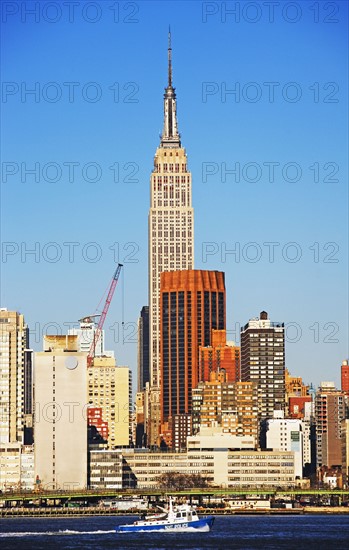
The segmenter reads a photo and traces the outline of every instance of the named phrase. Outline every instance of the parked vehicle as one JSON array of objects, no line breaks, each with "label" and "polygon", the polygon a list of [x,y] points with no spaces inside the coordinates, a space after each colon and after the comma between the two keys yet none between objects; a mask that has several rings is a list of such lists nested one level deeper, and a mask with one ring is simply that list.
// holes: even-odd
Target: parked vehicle
[{"label": "parked vehicle", "polygon": [[122,499],[105,499],[99,502],[101,506],[121,511],[136,510],[148,510],[148,500],[140,498],[136,498],[132,499],[133,498],[126,499]]},{"label": "parked vehicle", "polygon": [[223,499],[225,505],[231,509],[242,510],[246,510],[251,509],[255,510],[270,509],[271,505],[270,500],[264,499]]}]

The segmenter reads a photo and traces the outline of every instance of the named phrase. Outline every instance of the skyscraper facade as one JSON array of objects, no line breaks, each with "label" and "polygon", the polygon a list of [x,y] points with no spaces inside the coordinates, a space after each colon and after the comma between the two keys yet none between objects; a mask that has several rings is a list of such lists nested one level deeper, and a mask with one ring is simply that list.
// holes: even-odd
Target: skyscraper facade
[{"label": "skyscraper facade", "polygon": [[251,319],[241,330],[241,381],[252,381],[256,382],[259,390],[260,421],[266,418],[272,418],[274,410],[285,410],[285,351],[284,324],[272,322],[268,319],[268,312],[262,311],[259,319]]},{"label": "skyscraper facade", "polygon": [[224,330],[226,317],[225,304],[225,288],[224,273],[216,271],[196,270],[181,271],[161,273],[161,295],[160,299],[161,321],[161,421],[165,422],[175,414],[191,414],[192,400],[192,389],[197,387],[199,380],[199,347],[211,345],[212,329]]},{"label": "skyscraper facade", "polygon": [[149,306],[143,306],[140,315],[138,322],[138,372],[137,391],[140,392],[144,389],[146,384],[149,383],[150,376],[149,369]]},{"label": "skyscraper facade", "polygon": [[345,417],[345,396],[344,392],[337,390],[333,382],[322,382],[316,393],[315,403],[316,439],[317,461],[316,459],[317,467],[325,466],[330,467],[340,465],[342,461],[341,438],[341,422]]},{"label": "skyscraper facade", "polygon": [[160,273],[168,271],[188,270],[193,268],[194,256],[194,225],[191,188],[192,178],[187,166],[187,158],[186,151],[182,146],[177,124],[176,94],[172,82],[172,52],[170,34],[169,34],[168,57],[168,84],[165,89],[164,100],[164,124],[160,144],[155,153],[154,166],[150,179],[151,187],[150,199],[151,201],[148,220],[149,236],[149,303],[150,365],[150,384],[153,394],[150,398],[151,416],[151,426],[150,443],[154,444],[158,435],[159,421],[160,351]]},{"label": "skyscraper facade", "polygon": [[46,489],[82,489],[86,487],[87,479],[87,424],[86,411],[87,385],[87,353],[79,351],[78,335],[53,336],[48,335],[44,337],[44,350],[34,354],[35,366],[34,377],[36,410],[34,435],[35,475],[40,482],[40,487]]},{"label": "skyscraper facade", "polygon": [[[24,316],[14,311],[9,311],[5,308],[0,308],[0,369],[1,373],[0,388],[0,443],[24,443],[25,413],[25,402],[24,395],[28,398],[27,404],[32,404],[31,397],[32,388],[31,369],[25,369],[25,351],[29,346],[29,330],[24,320]],[[28,374],[31,379],[26,379]]]},{"label": "skyscraper facade", "polygon": [[309,437],[309,432],[306,432],[303,420],[284,418],[284,411],[274,411],[274,417],[266,420],[266,446],[268,450],[281,451],[293,451],[295,455],[295,476],[299,478],[303,478],[303,469],[306,462],[306,458],[304,453],[305,437]]},{"label": "skyscraper facade", "polygon": [[349,360],[345,360],[342,362],[341,369],[341,389],[345,394],[349,396]]},{"label": "skyscraper facade", "polygon": [[235,345],[234,342],[226,342],[226,330],[213,330],[212,333],[211,345],[206,347],[200,347],[199,374],[200,381],[206,381],[210,380],[210,374],[224,369],[228,381],[238,381],[240,378],[240,347]]},{"label": "skyscraper facade", "polygon": [[[116,446],[128,446],[131,441],[131,423],[130,425],[132,406],[132,381],[131,372],[128,367],[116,366],[115,359],[110,357],[95,357],[93,364],[88,370],[88,393],[87,397],[89,406],[95,409],[101,409],[101,421],[107,423],[108,429],[107,448],[113,448]],[[96,426],[98,431],[98,422]]]},{"label": "skyscraper facade", "polygon": [[[259,431],[258,428],[258,395],[256,383],[250,382],[230,382],[227,378],[226,372],[224,370],[211,372],[209,381],[201,382],[193,393],[193,422],[195,422],[194,431],[196,432],[204,428],[209,428],[215,426],[221,426],[223,433],[229,433],[241,437],[246,436],[253,437],[256,444]],[[201,392],[201,399],[197,398]]]},{"label": "skyscraper facade", "polygon": [[[72,328],[68,330],[68,335],[77,335],[78,339],[79,351],[89,353],[92,343],[94,339],[97,326],[95,322],[96,316],[91,316],[80,320],[80,328]],[[105,352],[104,347],[104,330],[102,330],[98,339],[96,346],[94,356],[100,356],[106,353],[110,356],[110,352]]]},{"label": "skyscraper facade", "polygon": [[342,460],[342,469],[343,481],[346,486],[348,486],[349,478],[349,419],[345,418],[341,422],[341,438]]}]

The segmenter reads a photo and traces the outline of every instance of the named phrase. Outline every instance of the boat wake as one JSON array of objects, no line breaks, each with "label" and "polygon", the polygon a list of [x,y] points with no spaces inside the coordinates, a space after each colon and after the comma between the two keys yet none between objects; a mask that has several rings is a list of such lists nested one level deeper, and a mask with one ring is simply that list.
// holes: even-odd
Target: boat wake
[{"label": "boat wake", "polygon": [[60,536],[81,535],[87,535],[115,533],[115,530],[106,530],[86,531],[66,530],[53,531],[35,532],[14,532],[0,533],[0,538],[19,537],[45,536]]}]

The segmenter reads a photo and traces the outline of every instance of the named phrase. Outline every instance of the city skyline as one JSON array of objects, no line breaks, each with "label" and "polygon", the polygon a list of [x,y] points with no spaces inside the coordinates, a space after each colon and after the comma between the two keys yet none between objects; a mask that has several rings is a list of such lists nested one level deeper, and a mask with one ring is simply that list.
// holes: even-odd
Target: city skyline
[{"label": "city skyline", "polygon": [[[81,317],[92,313],[111,277],[114,262],[124,261],[125,275],[116,292],[105,327],[107,348],[115,351],[117,364],[130,366],[136,381],[137,355],[137,321],[141,307],[148,303],[147,220],[151,163],[158,142],[157,131],[162,125],[162,96],[167,74],[167,33],[169,14],[172,29],[174,78],[178,102],[178,123],[193,179],[193,206],[195,210],[195,269],[221,270],[226,274],[228,340],[239,341],[240,327],[266,309],[272,320],[286,323],[286,368],[317,386],[321,380],[331,379],[340,387],[340,364],[348,357],[345,237],[346,218],[345,209],[345,79],[341,76],[347,60],[343,46],[346,5],[341,8],[339,23],[313,22],[311,11],[302,10],[302,18],[295,24],[275,15],[275,21],[252,24],[245,13],[239,24],[222,22],[221,3],[218,15],[203,12],[208,3],[190,3],[178,13],[170,9],[171,4],[139,3],[138,22],[118,22],[118,34],[109,12],[93,25],[81,17],[49,26],[42,16],[38,24],[9,17],[3,40],[12,40],[7,33],[24,32],[24,41],[8,52],[4,62],[3,133],[8,145],[3,146],[2,227],[2,306],[23,314],[31,332],[30,347],[40,351],[44,327],[50,334],[60,327],[63,334]],[[38,103],[32,95],[23,96],[22,81],[30,89],[38,81]],[[39,162],[39,181],[23,171],[22,162],[29,168]],[[23,242],[29,251],[36,242],[37,259],[30,253],[23,257]],[[77,73],[70,47],[81,61]],[[62,91],[62,99],[50,101],[56,90]],[[93,170],[102,172],[100,180],[93,183]],[[61,179],[53,181],[56,168],[63,170]],[[101,89],[102,95],[99,101],[88,100]],[[95,162],[84,175],[79,168]],[[184,32],[191,26],[190,42]],[[118,49],[127,44],[126,55]],[[159,13],[156,25],[150,19]],[[140,47],[146,39],[149,50]],[[301,90],[299,102],[292,99]],[[240,179],[230,171],[237,168]],[[319,2],[324,20],[324,3]],[[261,91],[260,100],[252,100]],[[252,180],[261,172],[259,181]]]}]

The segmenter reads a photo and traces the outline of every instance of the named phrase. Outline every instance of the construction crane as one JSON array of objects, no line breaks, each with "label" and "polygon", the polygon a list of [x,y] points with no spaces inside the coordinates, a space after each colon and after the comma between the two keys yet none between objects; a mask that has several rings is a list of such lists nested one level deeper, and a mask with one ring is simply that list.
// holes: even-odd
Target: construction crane
[{"label": "construction crane", "polygon": [[99,339],[101,335],[105,319],[113,296],[119,277],[121,269],[123,265],[119,263],[114,274],[108,293],[101,316],[100,317],[89,352],[87,359],[87,366],[91,368],[94,359],[96,346]]}]

